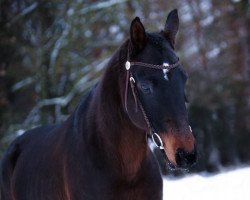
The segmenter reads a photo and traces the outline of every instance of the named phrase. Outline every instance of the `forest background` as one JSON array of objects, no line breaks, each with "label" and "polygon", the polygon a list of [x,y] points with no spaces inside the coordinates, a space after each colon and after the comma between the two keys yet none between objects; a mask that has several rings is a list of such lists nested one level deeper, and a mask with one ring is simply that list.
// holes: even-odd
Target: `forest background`
[{"label": "forest background", "polygon": [[[175,8],[179,10],[180,24],[176,49],[182,63],[189,75],[187,90],[188,97],[190,102],[188,106],[191,124],[196,137],[199,151],[199,162],[191,171],[200,171],[215,172],[224,167],[235,166],[250,163],[250,0],[226,0],[222,1],[210,0],[140,0],[136,1],[120,0],[95,1],[89,0],[52,0],[0,0],[0,160],[7,145],[26,130],[41,125],[49,123],[58,123],[66,119],[76,106],[81,96],[98,81],[104,67],[111,55],[120,45],[128,35],[130,22],[135,16],[139,16],[149,32],[162,29],[169,11]],[[164,162],[156,151],[164,174],[169,173],[165,167]]]}]

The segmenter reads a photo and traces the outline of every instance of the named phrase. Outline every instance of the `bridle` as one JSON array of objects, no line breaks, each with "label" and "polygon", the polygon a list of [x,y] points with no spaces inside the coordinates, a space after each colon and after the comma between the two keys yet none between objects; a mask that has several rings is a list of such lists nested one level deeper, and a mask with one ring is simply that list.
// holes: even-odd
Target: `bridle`
[{"label": "bridle", "polygon": [[163,63],[162,65],[158,65],[140,62],[130,62],[129,55],[129,50],[128,53],[127,60],[125,64],[126,72],[126,78],[125,99],[125,109],[128,114],[127,101],[128,95],[128,91],[129,85],[130,85],[133,96],[135,102],[136,108],[136,113],[138,110],[138,104],[140,108],[149,131],[149,135],[150,135],[153,142],[156,146],[162,150],[164,150],[164,145],[162,140],[158,133],[154,130],[148,118],[141,102],[139,98],[138,99],[138,94],[136,89],[135,84],[136,83],[132,73],[130,69],[131,69],[132,66],[138,66],[150,68],[155,69],[163,69],[167,70],[164,72],[168,73],[169,71],[170,70],[176,67],[180,64],[179,59],[174,63],[173,64]]}]

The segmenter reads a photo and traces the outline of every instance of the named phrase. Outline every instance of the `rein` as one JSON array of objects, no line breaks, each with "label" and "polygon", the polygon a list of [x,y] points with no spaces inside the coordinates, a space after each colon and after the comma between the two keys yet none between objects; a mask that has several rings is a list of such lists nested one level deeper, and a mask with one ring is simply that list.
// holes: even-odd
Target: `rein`
[{"label": "rein", "polygon": [[128,95],[128,91],[129,85],[130,85],[133,96],[136,106],[136,113],[138,110],[138,104],[141,110],[145,121],[149,130],[149,135],[150,135],[153,142],[157,147],[163,150],[164,150],[164,145],[162,140],[160,136],[156,132],[153,128],[148,118],[141,102],[139,98],[138,97],[138,92],[137,92],[135,84],[136,82],[131,71],[130,70],[132,66],[140,66],[155,69],[165,69],[167,74],[171,69],[177,67],[180,63],[178,58],[178,61],[172,64],[164,63],[162,65],[158,65],[140,62],[130,62],[129,59],[129,55],[125,64],[126,72],[126,79],[125,98],[125,108],[127,113],[128,113],[127,102]]}]

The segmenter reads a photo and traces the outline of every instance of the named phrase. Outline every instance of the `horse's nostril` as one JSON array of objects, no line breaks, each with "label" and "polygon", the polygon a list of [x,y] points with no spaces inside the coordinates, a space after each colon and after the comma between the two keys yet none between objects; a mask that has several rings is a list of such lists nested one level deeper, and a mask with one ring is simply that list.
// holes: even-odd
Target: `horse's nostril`
[{"label": "horse's nostril", "polygon": [[196,150],[191,151],[193,152],[188,152],[182,149],[177,149],[176,154],[176,162],[179,167],[180,167],[186,168],[191,166],[196,163],[197,158],[197,154]]}]

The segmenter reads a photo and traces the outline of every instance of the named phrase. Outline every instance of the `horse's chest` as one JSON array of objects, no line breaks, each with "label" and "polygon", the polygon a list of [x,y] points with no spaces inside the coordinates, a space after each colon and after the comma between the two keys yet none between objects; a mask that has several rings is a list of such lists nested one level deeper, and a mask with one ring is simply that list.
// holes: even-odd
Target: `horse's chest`
[{"label": "horse's chest", "polygon": [[[92,198],[86,198],[86,200],[90,199],[103,200],[150,200],[162,200],[162,189],[161,187],[157,188],[151,188],[149,185],[148,187],[142,186],[133,186],[129,187],[123,187],[119,188],[115,187],[110,188],[107,190],[102,190],[98,192],[94,193],[91,190],[83,192],[85,193],[84,196],[86,197],[88,196]],[[86,194],[90,191],[91,191],[89,195]]]},{"label": "horse's chest", "polygon": [[95,187],[97,188],[90,188],[86,187],[81,189],[82,190],[75,191],[77,190],[73,191],[69,196],[71,197],[68,199],[76,200],[80,200],[78,199],[85,200],[93,200],[91,199],[100,200],[162,200],[162,192],[161,188],[155,189],[148,188],[144,187],[122,188],[117,189],[117,187],[111,187],[108,189],[103,189],[100,187],[98,191],[98,186]]},{"label": "horse's chest", "polygon": [[128,200],[162,200],[162,195],[161,188],[153,188],[155,189],[148,188],[144,186],[142,187],[140,187],[130,188],[119,194],[117,194],[117,196],[113,199]]},{"label": "horse's chest", "polygon": [[159,169],[156,163],[150,163],[145,163],[143,169],[138,173],[141,174],[137,177],[133,177],[131,181],[121,181],[125,179],[124,178],[114,175],[114,172],[104,172],[97,170],[94,168],[82,170],[80,171],[83,172],[82,176],[79,176],[80,170],[78,176],[82,180],[73,188],[75,188],[83,183],[83,187],[79,187],[82,189],[76,193],[82,193],[92,198],[88,199],[113,200],[162,200],[162,179],[160,174]]},{"label": "horse's chest", "polygon": [[[92,199],[99,200],[154,200],[162,200],[162,181],[160,175],[152,176],[145,175],[142,180],[141,180],[136,183],[130,183],[116,180],[107,178],[106,176],[102,176],[99,174],[98,176],[94,176],[90,179],[85,179],[76,184],[73,188],[71,188],[74,194],[72,199],[79,199],[88,200]],[[80,188],[81,182],[83,184]]]}]

